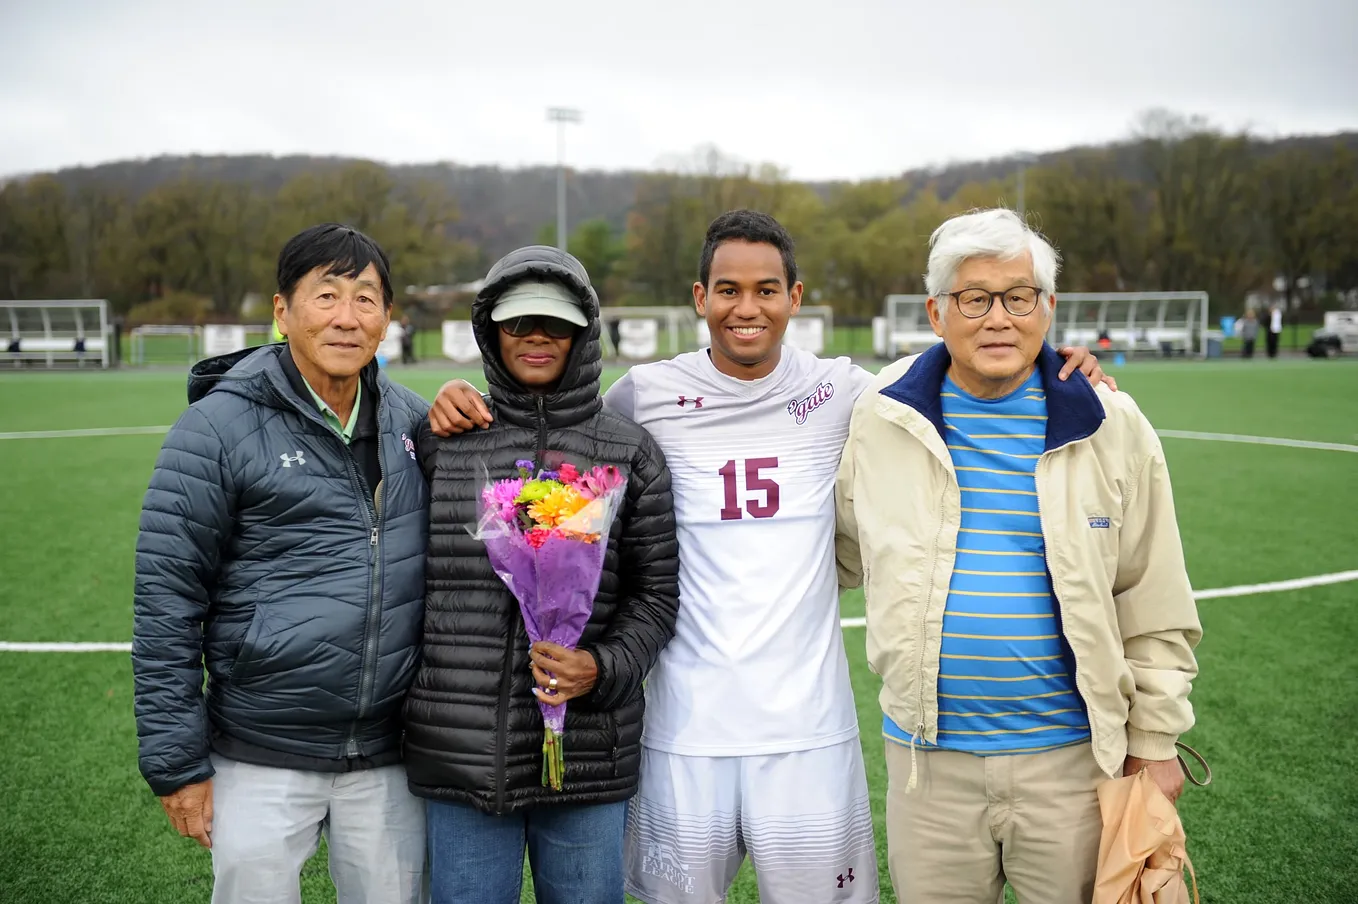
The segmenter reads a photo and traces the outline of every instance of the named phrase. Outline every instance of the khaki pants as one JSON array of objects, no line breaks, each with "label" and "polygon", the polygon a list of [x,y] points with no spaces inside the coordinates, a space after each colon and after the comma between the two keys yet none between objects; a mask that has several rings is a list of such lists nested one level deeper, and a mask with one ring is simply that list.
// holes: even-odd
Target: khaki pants
[{"label": "khaki pants", "polygon": [[1098,768],[1088,743],[1035,754],[982,757],[960,752],[915,749],[918,766],[917,787],[906,793],[912,760],[909,748],[886,741],[888,780],[886,821],[890,878],[901,904],[995,904],[1004,900],[1003,887],[1007,879],[1022,904],[1087,904],[1092,898],[1102,825],[1095,788],[1109,778]]}]

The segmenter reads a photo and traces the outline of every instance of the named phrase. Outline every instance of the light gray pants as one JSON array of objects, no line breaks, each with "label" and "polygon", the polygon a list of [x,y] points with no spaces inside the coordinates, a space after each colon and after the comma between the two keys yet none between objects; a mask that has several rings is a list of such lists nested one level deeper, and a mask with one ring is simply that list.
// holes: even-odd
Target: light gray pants
[{"label": "light gray pants", "polygon": [[214,875],[213,904],[301,904],[300,870],[317,849],[320,833],[325,830],[329,852],[329,868],[339,904],[417,904],[423,899],[426,861],[424,802],[409,793],[404,767],[395,766],[344,773],[326,773],[255,766],[214,755],[212,856]]}]

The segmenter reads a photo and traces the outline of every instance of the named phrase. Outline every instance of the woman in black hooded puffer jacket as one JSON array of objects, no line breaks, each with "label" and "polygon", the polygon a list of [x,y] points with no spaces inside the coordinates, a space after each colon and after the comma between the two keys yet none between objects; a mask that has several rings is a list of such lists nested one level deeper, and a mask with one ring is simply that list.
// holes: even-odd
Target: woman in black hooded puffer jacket
[{"label": "woman in black hooded puffer jacket", "polygon": [[[493,266],[473,306],[473,324],[487,376],[493,422],[486,428],[441,440],[424,427],[417,448],[430,487],[430,533],[426,567],[426,607],[421,665],[406,704],[405,760],[412,792],[429,800],[428,825],[434,902],[518,902],[524,849],[528,848],[539,902],[622,902],[622,852],[626,802],[636,792],[644,704],[642,682],[675,629],[678,604],[676,536],[668,471],[659,448],[642,427],[602,408],[599,390],[601,363],[598,300],[579,261],[558,249],[535,245],[512,252]],[[624,504],[611,528],[599,591],[577,650],[546,664],[568,698],[563,789],[556,792],[542,783],[543,722],[534,689],[549,684],[546,670],[534,668],[517,602],[494,572],[481,543],[470,536],[485,481],[514,476],[518,459],[553,465],[563,457],[582,469],[598,464],[616,464],[628,478]],[[526,383],[558,371],[561,377],[544,387]]]}]

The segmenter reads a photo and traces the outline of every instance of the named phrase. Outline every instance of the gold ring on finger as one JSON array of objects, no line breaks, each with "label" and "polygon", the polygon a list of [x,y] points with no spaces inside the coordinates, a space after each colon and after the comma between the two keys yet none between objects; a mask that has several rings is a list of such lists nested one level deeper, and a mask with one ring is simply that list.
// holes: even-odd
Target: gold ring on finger
[{"label": "gold ring on finger", "polygon": [[558,685],[558,681],[556,677],[551,677],[548,684],[549,689],[555,690]]}]

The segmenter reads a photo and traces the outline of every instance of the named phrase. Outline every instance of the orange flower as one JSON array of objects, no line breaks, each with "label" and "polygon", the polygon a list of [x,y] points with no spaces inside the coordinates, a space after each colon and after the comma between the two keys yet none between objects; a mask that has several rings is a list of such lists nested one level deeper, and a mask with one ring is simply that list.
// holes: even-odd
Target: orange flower
[{"label": "orange flower", "polygon": [[572,487],[562,486],[554,489],[543,498],[533,503],[529,508],[529,516],[540,526],[550,528],[557,527],[584,508],[589,501]]}]

